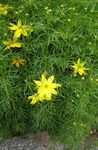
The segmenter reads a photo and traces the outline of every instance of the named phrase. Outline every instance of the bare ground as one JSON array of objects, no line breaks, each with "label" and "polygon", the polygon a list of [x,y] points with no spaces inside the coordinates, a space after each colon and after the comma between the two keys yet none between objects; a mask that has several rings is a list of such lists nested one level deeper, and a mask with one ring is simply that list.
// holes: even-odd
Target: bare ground
[{"label": "bare ground", "polygon": [[16,137],[8,139],[4,141],[1,141],[0,144],[0,150],[68,150],[64,147],[65,146],[57,142],[55,142],[51,140],[50,139],[47,133],[39,133],[35,135],[29,134],[28,134],[21,136]]}]

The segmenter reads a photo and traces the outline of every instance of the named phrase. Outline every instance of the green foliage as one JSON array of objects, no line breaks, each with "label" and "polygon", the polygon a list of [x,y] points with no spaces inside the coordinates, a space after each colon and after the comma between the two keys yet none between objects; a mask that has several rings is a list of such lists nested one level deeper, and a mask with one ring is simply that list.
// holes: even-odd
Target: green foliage
[{"label": "green foliage", "polygon": [[[12,0],[8,0],[7,3],[11,7],[11,11],[9,11],[8,15],[4,16],[0,14],[1,19],[0,22],[0,87],[0,135],[2,137],[7,137],[13,135],[21,134],[27,132],[48,131],[50,134],[55,136],[70,147],[75,149],[83,143],[87,137],[91,136],[91,132],[94,129],[98,130],[98,4],[97,0],[64,0],[60,1],[60,0],[55,1],[49,0],[17,0],[19,1]],[[33,81],[34,79],[39,80],[41,75],[45,70],[50,75],[54,75],[56,82],[61,84],[62,86],[59,90],[58,95],[53,97],[52,101],[39,102],[34,105],[30,105],[30,101],[28,101],[28,96],[33,94],[37,91],[35,85]],[[18,18],[21,18],[24,24],[32,25],[32,33],[27,37],[22,36],[19,40],[22,44],[22,48],[16,49],[4,50],[4,46],[1,41],[12,38],[12,34],[10,32],[8,28],[9,23],[17,23]],[[81,60],[86,61],[85,65],[89,69],[84,77],[78,76],[80,75],[74,76],[71,66],[79,57]],[[11,62],[11,58],[14,56],[19,56],[23,57],[26,61],[25,65],[17,69]],[[51,10],[48,14],[46,8],[47,6]],[[6,4],[6,1],[1,0],[2,4]]]}]

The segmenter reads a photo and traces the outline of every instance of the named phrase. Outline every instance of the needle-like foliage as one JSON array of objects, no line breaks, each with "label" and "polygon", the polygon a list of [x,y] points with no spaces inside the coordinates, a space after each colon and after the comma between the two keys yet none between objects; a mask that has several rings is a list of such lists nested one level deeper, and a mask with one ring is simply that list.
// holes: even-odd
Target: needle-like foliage
[{"label": "needle-like foliage", "polygon": [[[68,147],[80,150],[83,143],[87,138],[92,136],[98,129],[98,0],[55,0],[57,1],[49,0],[1,0],[0,9],[0,137],[6,137],[28,132],[46,131],[50,134],[56,137],[67,145]],[[48,77],[54,75],[54,82],[60,84],[61,86],[58,90],[57,94],[53,95],[51,101],[38,101],[35,105],[29,104],[32,102],[27,98],[36,93],[36,88],[34,80],[39,80],[44,71]],[[18,39],[15,39],[15,32],[9,30],[9,22],[16,26],[19,19],[21,19],[21,21],[24,26],[28,25],[30,28],[30,32],[24,36],[24,32],[22,27],[22,35],[17,36]],[[4,41],[9,41],[10,39],[15,41],[21,43],[21,46],[12,46],[8,45],[8,50],[5,49]],[[15,63],[12,63],[12,58],[20,58],[26,62],[22,64],[18,64],[19,67],[16,67]],[[72,67],[76,61],[80,59],[83,64],[75,64],[77,66]],[[8,5],[6,11],[4,5]],[[79,70],[81,66],[83,70]],[[20,31],[17,25],[18,30]]]}]

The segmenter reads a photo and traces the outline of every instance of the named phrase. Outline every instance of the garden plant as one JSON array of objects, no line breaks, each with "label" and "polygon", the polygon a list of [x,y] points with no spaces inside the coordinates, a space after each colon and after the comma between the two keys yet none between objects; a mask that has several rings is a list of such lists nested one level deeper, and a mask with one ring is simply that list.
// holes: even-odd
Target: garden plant
[{"label": "garden plant", "polygon": [[24,0],[1,0],[0,3],[0,138],[6,138],[17,135],[28,133],[36,133],[42,131],[48,132],[50,136],[51,136],[66,144],[71,149],[78,149],[83,146],[87,138],[96,135],[98,128],[98,1],[96,0]]}]

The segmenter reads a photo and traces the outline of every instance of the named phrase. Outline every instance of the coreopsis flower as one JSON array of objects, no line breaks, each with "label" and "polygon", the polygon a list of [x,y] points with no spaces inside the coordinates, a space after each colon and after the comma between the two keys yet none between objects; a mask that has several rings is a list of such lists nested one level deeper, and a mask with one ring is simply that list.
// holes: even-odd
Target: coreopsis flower
[{"label": "coreopsis flower", "polygon": [[12,64],[13,64],[18,68],[22,65],[26,64],[25,63],[25,60],[18,57],[15,57],[15,55],[12,59]]},{"label": "coreopsis flower", "polygon": [[30,26],[26,25],[22,25],[22,22],[20,18],[17,23],[17,25],[10,23],[11,26],[8,27],[10,30],[15,31],[14,34],[14,39],[16,39],[20,37],[22,35],[27,36],[29,31],[31,31],[31,30]]},{"label": "coreopsis flower", "polygon": [[60,84],[53,83],[54,78],[53,74],[52,76],[50,76],[47,80],[44,74],[42,74],[41,79],[41,81],[34,80],[35,84],[37,85],[38,91],[39,96],[48,100],[51,100],[52,93],[53,94],[57,95],[56,87],[57,88],[61,86]]},{"label": "coreopsis flower", "polygon": [[4,49],[17,48],[21,48],[21,43],[15,40],[8,39],[10,40],[6,41],[3,41],[3,44],[7,47]]},{"label": "coreopsis flower", "polygon": [[8,15],[7,14],[9,10],[11,8],[7,5],[0,4],[0,13],[4,15]]},{"label": "coreopsis flower", "polygon": [[56,93],[58,93],[56,89],[61,86],[61,84],[53,83],[54,77],[53,75],[51,76],[47,79],[46,80],[45,74],[42,74],[41,79],[41,81],[35,80],[34,81],[37,86],[37,93],[33,95],[28,97],[30,99],[32,99],[32,102],[30,103],[34,104],[39,101],[50,100],[51,100],[53,94],[56,95],[58,94]]},{"label": "coreopsis flower", "polygon": [[74,70],[74,74],[77,75],[77,73],[82,76],[83,74],[87,74],[86,73],[85,71],[90,70],[88,68],[84,67],[85,62],[82,62],[81,64],[80,59],[79,57],[76,63],[74,61],[74,65],[72,65],[72,67]]}]

